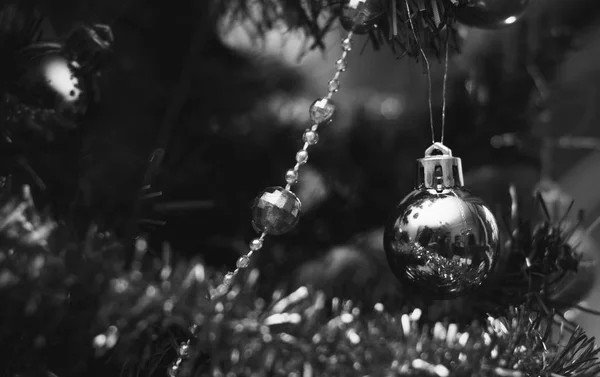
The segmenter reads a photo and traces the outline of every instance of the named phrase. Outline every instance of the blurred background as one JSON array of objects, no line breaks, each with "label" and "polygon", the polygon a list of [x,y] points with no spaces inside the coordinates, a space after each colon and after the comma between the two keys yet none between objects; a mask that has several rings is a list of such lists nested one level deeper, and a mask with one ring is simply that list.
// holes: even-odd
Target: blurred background
[{"label": "blurred background", "polygon": [[[50,185],[38,195],[38,201],[86,220],[92,219],[126,232],[149,154],[158,144],[167,146],[165,164],[152,188],[163,195],[145,202],[143,225],[156,246],[168,241],[182,258],[200,255],[214,268],[232,268],[254,234],[250,224],[252,200],[264,187],[283,185],[285,171],[293,165],[293,157],[301,142],[302,131],[309,126],[308,108],[315,98],[325,95],[344,33],[337,25],[325,40],[325,49],[305,51],[310,44],[299,34],[282,29],[268,32],[265,39],[256,38],[248,24],[214,23],[201,1],[96,1],[55,0],[39,4],[49,17],[46,37],[63,36],[77,21],[109,23],[115,30],[114,58],[104,72],[101,101],[85,122],[85,136],[80,158],[53,152],[33,157],[32,165]],[[460,28],[461,50],[449,60],[445,143],[463,160],[467,186],[501,215],[510,211],[509,185],[515,184],[522,199],[522,210],[529,216],[540,216],[531,194],[540,182],[553,182],[550,198],[561,217],[572,198],[576,202],[569,219],[575,223],[579,208],[585,210],[585,230],[600,216],[600,159],[598,95],[600,80],[600,4],[595,0],[537,0],[526,17],[508,29],[488,31]],[[319,143],[311,152],[309,163],[301,172],[298,194],[303,204],[303,218],[293,233],[270,240],[257,257],[263,276],[274,284],[298,284],[307,281],[354,296],[377,290],[393,301],[398,288],[386,264],[381,243],[381,229],[397,202],[412,189],[415,161],[430,144],[427,79],[422,61],[399,56],[383,45],[377,52],[367,40],[358,38],[334,102],[339,106],[335,121],[322,129]],[[437,131],[441,123],[443,60],[431,55],[432,101]],[[179,116],[165,126],[165,119],[183,80],[189,83],[189,92]],[[578,313],[577,320],[592,335],[600,335],[598,316]],[[600,311],[600,288],[594,287],[583,305]],[[588,235],[600,243],[600,228],[593,228]],[[188,78],[180,76],[184,66],[196,67]],[[590,253],[600,253],[594,245]]]}]

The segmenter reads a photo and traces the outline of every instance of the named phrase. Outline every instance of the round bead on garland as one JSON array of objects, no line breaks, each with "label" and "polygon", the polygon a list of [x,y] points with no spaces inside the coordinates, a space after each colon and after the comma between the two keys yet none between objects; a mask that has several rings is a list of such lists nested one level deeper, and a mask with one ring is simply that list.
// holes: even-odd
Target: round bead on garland
[{"label": "round bead on garland", "polygon": [[[178,356],[175,362],[171,364],[167,370],[168,377],[177,377],[181,366],[185,359],[189,358],[189,353],[191,345],[191,339],[189,339],[184,342],[180,344],[177,350],[177,354]],[[192,325],[189,330],[192,335],[196,333],[197,329],[197,325]]]}]

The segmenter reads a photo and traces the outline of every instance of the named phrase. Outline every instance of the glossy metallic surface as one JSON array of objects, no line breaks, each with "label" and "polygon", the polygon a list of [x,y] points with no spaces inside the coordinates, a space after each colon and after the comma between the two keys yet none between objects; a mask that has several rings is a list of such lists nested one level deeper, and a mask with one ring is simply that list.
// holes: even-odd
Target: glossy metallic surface
[{"label": "glossy metallic surface", "polygon": [[428,189],[415,190],[400,203],[384,232],[384,247],[390,267],[398,279],[405,285],[407,290],[439,299],[451,298],[465,294],[481,285],[492,269],[499,255],[499,230],[494,216],[481,200],[472,196],[464,189],[457,187],[442,190]]},{"label": "glossy metallic surface", "polygon": [[85,79],[76,67],[76,63],[66,58],[59,46],[49,45],[39,43],[31,46],[21,51],[18,57],[18,71],[13,92],[22,102],[30,106],[46,110],[53,110],[66,117],[71,114],[82,114],[87,110],[89,95],[86,90]]},{"label": "glossy metallic surface", "polygon": [[327,98],[320,98],[313,102],[309,108],[309,112],[310,118],[313,124],[320,125],[326,124],[332,120],[334,116],[336,110],[336,106],[331,99]]},{"label": "glossy metallic surface", "polygon": [[[460,187],[464,186],[464,182],[461,159],[452,155],[452,150],[441,143],[435,143],[427,149],[423,158],[417,160],[417,168],[416,189],[431,188],[436,189],[436,191],[440,191],[446,188]],[[433,154],[437,152],[441,154]]]},{"label": "glossy metallic surface", "polygon": [[253,206],[253,217],[252,224],[256,231],[261,232],[265,232],[272,235],[280,235],[288,232],[294,228],[298,222],[301,212],[301,202],[293,192],[287,190],[282,187],[269,187],[260,194],[255,200]]},{"label": "glossy metallic surface", "polygon": [[472,4],[460,7],[456,11],[456,17],[458,21],[466,25],[479,28],[488,29],[500,28],[508,26],[519,20],[523,15],[529,5],[534,0],[474,0]]}]

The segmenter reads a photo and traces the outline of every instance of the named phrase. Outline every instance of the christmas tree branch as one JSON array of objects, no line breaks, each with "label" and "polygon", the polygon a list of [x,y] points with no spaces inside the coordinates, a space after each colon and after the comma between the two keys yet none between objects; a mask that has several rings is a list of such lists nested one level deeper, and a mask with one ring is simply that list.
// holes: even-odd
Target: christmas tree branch
[{"label": "christmas tree branch", "polygon": [[[383,0],[377,1],[381,14],[377,22],[377,27],[367,34],[375,49],[386,43],[397,56],[407,55],[414,58],[419,58],[421,48],[440,56],[445,50],[448,38],[453,42],[449,45],[456,49],[456,32],[453,26],[456,8],[469,4],[470,0]],[[253,30],[257,32],[259,36],[283,24],[291,29],[299,30],[314,40],[312,48],[324,48],[323,38],[343,15],[343,8],[347,2],[343,0],[278,1],[274,0],[249,1],[244,0],[230,0],[221,2],[221,13],[234,20],[249,20]],[[414,25],[414,32],[410,25]]]},{"label": "christmas tree branch", "polygon": [[[196,335],[183,370],[184,376],[196,373],[248,375],[259,374],[316,376],[413,375],[464,376],[593,376],[600,372],[596,349],[579,328],[571,334],[554,328],[554,307],[544,312],[530,300],[489,315],[483,320],[465,324],[440,321],[428,322],[420,309],[389,310],[379,303],[368,309],[355,302],[327,298],[320,292],[301,287],[292,292],[277,289],[269,300],[257,295],[258,272],[254,270],[243,276],[227,295],[212,300],[208,297],[215,281],[200,262],[193,261],[172,265],[170,249],[164,249],[160,260],[147,255],[148,246],[143,239],[138,239],[131,267],[124,267],[128,258],[122,245],[109,235],[91,230],[85,239],[78,241],[64,224],[57,224],[37,212],[26,189],[22,198],[3,198],[1,207],[0,298],[4,304],[0,310],[0,351],[6,357],[0,370],[5,375],[24,373],[42,367],[60,377],[71,375],[84,366],[91,371],[97,359],[131,375],[148,374],[162,371],[174,355],[175,349],[191,324],[197,325]],[[548,242],[549,238],[543,237],[536,242]]]},{"label": "christmas tree branch", "polygon": [[[464,327],[451,323],[439,322],[423,326],[421,322],[421,311],[417,309],[409,313],[395,314],[387,312],[382,305],[376,305],[375,310],[367,314],[352,303],[335,300],[330,303],[320,294],[302,287],[288,295],[278,291],[270,304],[252,294],[255,273],[215,305],[215,315],[203,317],[197,346],[197,350],[210,350],[210,372],[219,374],[250,375],[257,373],[282,375],[325,376],[362,376],[366,374],[393,376],[420,375],[453,376],[509,376],[513,377],[550,375],[591,376],[600,372],[593,340],[587,338],[579,329],[572,334],[555,333],[552,317],[532,311],[532,307],[524,306],[510,309],[504,317],[497,318],[489,316],[485,323],[474,323]],[[553,344],[553,335],[567,339],[563,346]]]}]

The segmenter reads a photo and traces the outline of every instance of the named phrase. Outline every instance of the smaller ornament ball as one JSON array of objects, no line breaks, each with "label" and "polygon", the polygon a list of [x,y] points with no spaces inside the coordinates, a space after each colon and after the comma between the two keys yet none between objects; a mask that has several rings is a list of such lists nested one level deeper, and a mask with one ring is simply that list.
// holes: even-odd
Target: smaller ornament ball
[{"label": "smaller ornament ball", "polygon": [[17,58],[20,63],[15,79],[9,90],[9,95],[18,100],[22,107],[29,109],[33,118],[40,113],[53,114],[61,118],[65,125],[76,116],[85,113],[88,107],[89,89],[86,78],[80,73],[75,65],[67,58],[61,45],[55,44],[40,43],[31,46],[21,51]]},{"label": "smaller ornament ball", "polygon": [[301,202],[294,193],[282,187],[270,187],[263,191],[255,200],[253,206],[253,217],[252,224],[256,231],[261,232],[265,232],[271,235],[280,235],[288,232],[294,228],[298,222],[301,212]]},{"label": "smaller ornament ball", "polygon": [[465,6],[459,6],[456,10],[456,20],[465,25],[485,29],[501,28],[512,24],[519,20],[526,10],[532,0],[475,0]]},{"label": "smaller ornament ball", "polygon": [[348,31],[352,31],[357,34],[366,34],[374,27],[384,13],[384,8],[381,0],[346,0],[341,10],[340,20],[342,27]]},{"label": "smaller ornament ball", "polygon": [[14,67],[3,100],[2,111],[8,124],[14,123],[13,128],[24,138],[41,135],[48,141],[58,139],[57,135],[65,130],[76,129],[80,125],[81,117],[86,114],[90,106],[98,101],[100,68],[109,60],[113,37],[110,27],[101,24],[90,26],[80,26],[74,29],[64,42],[58,43],[41,42],[32,44],[16,53]]},{"label": "smaller ornament ball", "polygon": [[[452,156],[451,151],[440,143],[435,143],[426,153],[425,158],[418,160],[419,169],[416,189],[401,201],[384,231],[384,245],[387,258],[392,271],[401,282],[416,293],[435,299],[448,299],[468,294],[484,282],[492,270],[499,257],[499,229],[494,216],[481,200],[472,196],[463,187],[461,160]],[[433,150],[441,151],[443,155],[434,155]]]}]

